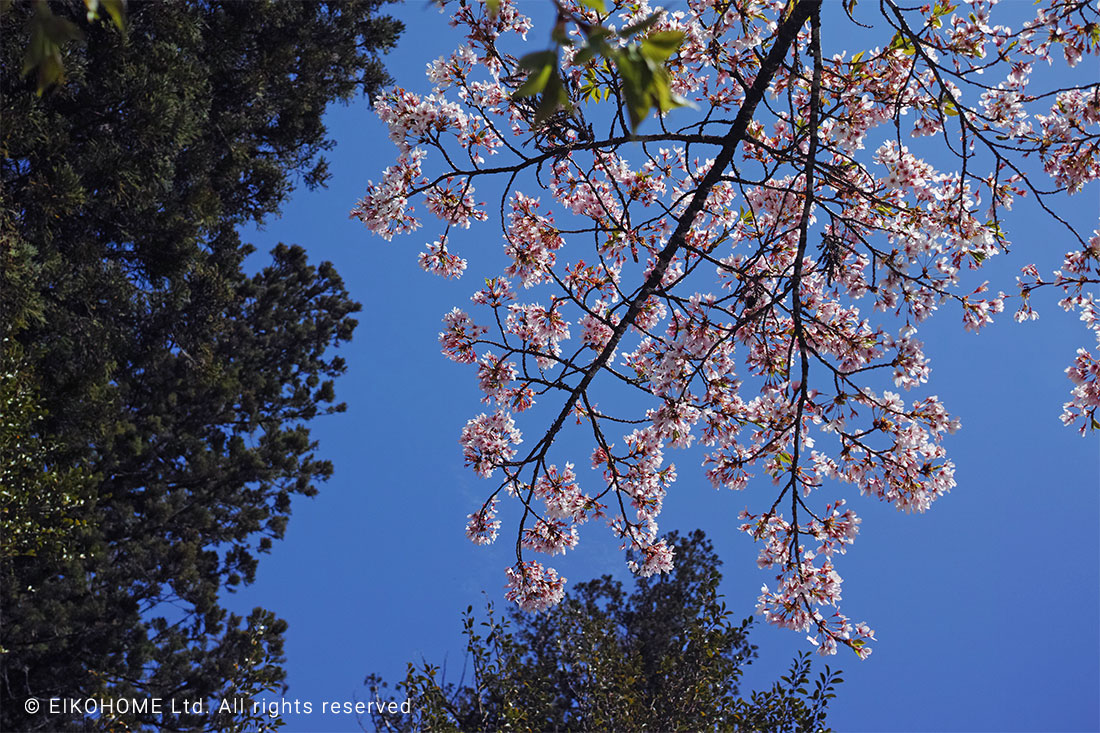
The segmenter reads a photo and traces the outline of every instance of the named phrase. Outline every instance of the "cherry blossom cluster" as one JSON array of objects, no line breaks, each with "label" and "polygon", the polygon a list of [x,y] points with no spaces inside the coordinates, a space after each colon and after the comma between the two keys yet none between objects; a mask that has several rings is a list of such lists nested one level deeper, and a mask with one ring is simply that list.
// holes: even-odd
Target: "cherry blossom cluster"
[{"label": "cherry blossom cluster", "polygon": [[553,218],[538,215],[539,201],[517,192],[514,196],[507,235],[507,245],[504,252],[514,261],[505,270],[505,274],[519,279],[526,289],[549,279],[556,260],[554,252],[565,244],[553,224]]},{"label": "cherry blossom cluster", "polygon": [[351,216],[360,220],[374,233],[389,241],[396,235],[414,231],[420,227],[419,221],[412,216],[412,209],[408,204],[407,192],[414,189],[416,184],[422,183],[421,172],[421,162],[427,154],[425,150],[412,150],[400,156],[395,164],[384,171],[381,183],[369,185],[367,193],[351,212]]},{"label": "cherry blossom cluster", "polygon": [[466,532],[467,536],[474,544],[485,545],[491,544],[496,540],[501,523],[496,517],[497,500],[494,498],[478,511],[469,515]]},{"label": "cherry blossom cluster", "polygon": [[[558,2],[554,68],[571,103],[546,119],[536,97],[514,95],[532,71],[520,63],[532,25],[515,1],[454,0],[452,22],[466,37],[456,51],[428,65],[429,95],[394,89],[375,103],[399,156],[351,213],[384,238],[416,230],[410,199],[420,196],[444,229],[419,255],[423,269],[450,279],[503,262],[471,297],[473,308],[446,313],[439,343],[448,359],[473,366],[487,409],[463,427],[460,442],[467,466],[493,483],[483,504],[468,516],[467,536],[486,545],[499,536],[498,503],[505,497],[522,508],[506,596],[527,610],[540,611],[561,600],[565,580],[524,553],[563,554],[577,547],[583,523],[602,518],[641,576],[670,571],[675,560],[657,527],[679,472],[665,453],[697,450],[706,477],[716,489],[743,492],[742,530],[759,546],[758,565],[775,575],[758,600],[770,622],[805,633],[823,654],[844,646],[866,658],[875,633],[842,613],[839,561],[858,536],[860,520],[835,491],[874,497],[906,512],[924,512],[957,484],[944,441],[960,424],[927,388],[931,370],[918,329],[939,310],[956,310],[969,331],[989,325],[1018,297],[1017,320],[1033,319],[1030,294],[1041,286],[1059,288],[1100,342],[1100,308],[1090,291],[1100,280],[1100,233],[1085,242],[1070,222],[1054,217],[1076,248],[1050,280],[1024,267],[1017,296],[991,289],[970,272],[1009,250],[1008,213],[1024,197],[1050,213],[1062,198],[1088,190],[1100,176],[1100,86],[1087,74],[1068,74],[1053,91],[1037,88],[1048,64],[1072,69],[1099,51],[1100,13],[1089,3],[1045,0],[1028,15],[987,0],[908,7],[891,0],[847,13],[818,0],[690,0],[677,12],[659,12],[644,2]],[[681,38],[666,67],[670,89],[695,104],[631,128],[615,68],[583,50],[594,37],[625,52],[649,38]],[[1100,351],[1082,350],[1067,372],[1074,385],[1062,419],[1100,428]],[[483,238],[503,253],[451,252],[452,228],[469,228],[493,210],[475,199],[474,181],[499,198],[499,234]],[[825,55],[822,38],[844,37],[854,22],[881,34],[876,46]],[[590,472],[581,477],[558,439],[568,431],[590,445]]]},{"label": "cherry blossom cluster", "polygon": [[1054,271],[1052,279],[1044,280],[1035,265],[1028,265],[1022,268],[1022,277],[1018,277],[1022,303],[1015,315],[1017,321],[1038,319],[1038,314],[1029,303],[1032,291],[1051,286],[1063,291],[1064,297],[1058,302],[1066,311],[1077,310],[1081,320],[1094,333],[1097,343],[1091,352],[1085,348],[1079,348],[1073,362],[1065,371],[1072,384],[1071,399],[1063,405],[1062,422],[1067,425],[1079,424],[1079,431],[1084,436],[1089,429],[1100,429],[1100,420],[1097,413],[1100,408],[1100,304],[1088,288],[1100,285],[1100,229],[1096,229],[1083,249],[1066,253],[1061,270]]},{"label": "cherry blossom cluster", "polygon": [[475,344],[479,336],[487,332],[487,328],[475,324],[466,313],[455,307],[452,311],[445,315],[443,319],[445,330],[439,334],[439,340],[444,354],[449,358],[459,363],[472,363],[476,361]]},{"label": "cherry blossom cluster", "polygon": [[447,251],[446,246],[446,236],[444,235],[437,240],[428,245],[425,251],[419,255],[419,264],[425,271],[443,276],[447,278],[459,278],[465,270],[467,263],[465,259]]},{"label": "cherry blossom cluster", "polygon": [[460,442],[467,465],[472,466],[475,471],[486,478],[492,475],[495,469],[514,456],[517,451],[512,446],[522,442],[521,434],[509,414],[498,412],[491,415],[483,413],[469,421],[462,431]]},{"label": "cherry blossom cluster", "polygon": [[648,542],[640,546],[638,550],[642,557],[641,563],[633,559],[628,561],[628,568],[642,577],[649,577],[655,574],[670,572],[674,566],[674,548],[670,547],[664,539],[653,542]]},{"label": "cherry blossom cluster", "polygon": [[559,577],[554,568],[544,568],[538,561],[526,561],[505,569],[508,580],[506,598],[514,602],[523,610],[537,612],[560,603],[564,596],[565,577]]}]

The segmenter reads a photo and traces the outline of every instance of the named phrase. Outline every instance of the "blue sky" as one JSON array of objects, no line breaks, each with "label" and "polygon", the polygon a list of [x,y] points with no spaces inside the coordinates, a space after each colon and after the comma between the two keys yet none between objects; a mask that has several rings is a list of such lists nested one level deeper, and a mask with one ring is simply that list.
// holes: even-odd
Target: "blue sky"
[{"label": "blue sky", "polygon": [[[964,428],[947,442],[959,486],[924,515],[907,515],[834,487],[864,519],[857,542],[838,567],[845,580],[843,611],[871,623],[879,640],[869,661],[859,662],[850,652],[817,661],[845,670],[829,723],[843,731],[1071,731],[1100,729],[1100,458],[1097,434],[1082,438],[1057,420],[1071,385],[1062,372],[1090,335],[1074,315],[1063,314],[1051,298],[1038,298],[1041,320],[1018,326],[1008,314],[978,335],[963,332],[960,313],[949,306],[921,330],[933,368],[928,393],[939,394]],[[479,505],[489,486],[463,465],[457,437],[466,420],[483,410],[472,370],[445,360],[436,340],[442,314],[466,302],[480,274],[499,259],[498,229],[493,222],[451,235],[453,244],[472,264],[466,278],[444,282],[418,269],[415,255],[438,234],[430,221],[423,230],[386,243],[346,216],[367,185],[394,158],[394,149],[364,101],[328,112],[333,179],[325,191],[297,191],[279,219],[244,237],[265,252],[279,241],[304,245],[314,261],[332,260],[363,309],[355,339],[340,350],[350,367],[336,389],[349,411],[314,423],[321,454],[335,463],[337,473],[316,498],[296,500],[287,536],[260,565],[256,584],[228,599],[232,607],[266,606],[287,620],[288,700],[313,701],[314,715],[286,718],[292,731],[359,730],[353,717],[318,714],[321,701],[367,700],[362,678],[373,671],[396,683],[410,660],[443,663],[456,678],[462,667],[461,611],[488,598],[501,605],[510,542],[477,548],[464,537],[465,516]],[[767,576],[755,564],[756,547],[736,528],[738,511],[773,488],[762,480],[740,494],[715,492],[696,469],[698,453],[672,453],[681,475],[666,501],[661,530],[704,528],[725,562],[723,590],[731,608],[747,617]],[[387,64],[400,85],[424,91],[424,65],[459,42],[438,12],[417,0],[393,10],[409,27]],[[1019,266],[1034,261],[1044,273],[1058,267],[1069,243],[1026,205],[1012,220],[1013,253],[988,265],[983,276],[1010,293]],[[579,549],[554,564],[573,583],[609,572],[629,580],[617,542],[598,527],[586,527]],[[758,625],[753,635],[761,657],[746,675],[744,688],[769,685],[807,644],[800,635]],[[1096,224],[1098,193],[1096,185],[1070,200],[1067,215],[1090,228]],[[546,19],[537,17],[531,43],[542,45]]]}]

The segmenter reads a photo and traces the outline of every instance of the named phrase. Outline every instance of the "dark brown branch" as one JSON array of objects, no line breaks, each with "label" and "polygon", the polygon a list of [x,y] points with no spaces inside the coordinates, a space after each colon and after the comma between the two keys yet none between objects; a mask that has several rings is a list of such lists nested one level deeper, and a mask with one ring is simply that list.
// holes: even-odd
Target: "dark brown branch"
[{"label": "dark brown branch", "polygon": [[821,0],[800,0],[788,17],[779,27],[773,44],[763,62],[729,131],[722,141],[722,148],[688,204],[666,246],[660,253],[650,274],[631,300],[627,312],[615,327],[611,339],[590,366],[553,423],[544,436],[534,447],[526,460],[544,457],[577,400],[586,390],[599,371],[606,365],[621,339],[640,311],[647,299],[656,292],[673,257],[685,245],[685,237],[702,209],[711,190],[720,180],[731,162],[739,144],[744,138],[758,106],[805,22],[814,13],[820,11]]}]

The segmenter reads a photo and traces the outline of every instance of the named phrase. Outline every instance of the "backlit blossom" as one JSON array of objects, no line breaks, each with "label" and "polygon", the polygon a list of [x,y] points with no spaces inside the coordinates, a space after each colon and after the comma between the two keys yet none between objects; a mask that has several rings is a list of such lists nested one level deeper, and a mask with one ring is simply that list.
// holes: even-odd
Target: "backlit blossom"
[{"label": "backlit blossom", "polygon": [[564,586],[567,578],[559,577],[554,568],[545,568],[536,561],[527,561],[505,569],[508,578],[506,598],[514,602],[523,610],[534,612],[542,611],[560,602],[564,596]]},{"label": "backlit blossom", "polygon": [[[524,555],[570,551],[592,524],[604,524],[643,577],[672,570],[676,558],[658,534],[661,511],[676,488],[677,470],[666,450],[699,462],[712,487],[742,492],[739,529],[755,542],[757,566],[769,576],[758,609],[770,623],[802,633],[824,654],[845,646],[865,659],[875,632],[842,613],[842,560],[857,549],[863,521],[837,492],[884,502],[904,513],[923,513],[958,485],[945,441],[960,425],[931,390],[934,370],[920,332],[928,318],[949,311],[965,330],[980,332],[1009,310],[1019,322],[1038,318],[1036,293],[1053,288],[1092,334],[1070,363],[1062,421],[1083,431],[1100,428],[1100,232],[1078,233],[1070,216],[1055,223],[1050,239],[1069,242],[1061,268],[1044,277],[1038,264],[1023,267],[1012,295],[990,287],[973,273],[1011,250],[1010,225],[1021,200],[1056,214],[1056,203],[1100,181],[1100,87],[1089,73],[1100,50],[1096,4],[1049,0],[1009,12],[989,0],[904,6],[891,0],[819,18],[823,33],[843,34],[856,20],[867,47],[835,53],[833,37],[815,49],[812,2],[694,0],[654,17],[647,3],[607,3],[607,14],[571,0],[559,3],[558,29],[574,43],[554,50],[557,66],[532,70],[513,55],[533,26],[516,0],[502,0],[492,13],[484,2],[450,4],[463,41],[428,66],[429,95],[396,88],[379,96],[374,106],[396,148],[396,158],[351,213],[384,239],[419,228],[412,204],[417,197],[440,222],[418,261],[425,271],[456,279],[468,264],[449,249],[456,230],[471,229],[461,248],[494,263],[471,297],[472,309],[447,312],[439,339],[444,356],[470,368],[487,408],[461,428],[460,447],[466,464],[489,482],[483,507],[467,517],[467,536],[480,545],[497,538],[497,499],[518,504],[517,564],[507,569],[509,598],[526,610],[539,611],[561,601],[565,580]],[[583,50],[598,23],[608,48],[624,49],[637,41],[611,34],[641,20],[681,40],[664,68],[646,67],[694,105],[648,116],[632,131],[625,87],[603,79],[627,53],[606,64],[596,45]],[[531,74],[559,73],[569,104],[547,117],[541,97],[515,95]],[[564,451],[591,456],[580,476]],[[478,201],[474,185],[497,192],[491,204]],[[775,51],[783,63],[763,63]]]},{"label": "backlit blossom", "polygon": [[421,253],[418,260],[421,268],[428,272],[440,275],[447,278],[459,278],[466,268],[467,261],[446,250],[446,237],[444,236],[428,245],[425,252]]}]

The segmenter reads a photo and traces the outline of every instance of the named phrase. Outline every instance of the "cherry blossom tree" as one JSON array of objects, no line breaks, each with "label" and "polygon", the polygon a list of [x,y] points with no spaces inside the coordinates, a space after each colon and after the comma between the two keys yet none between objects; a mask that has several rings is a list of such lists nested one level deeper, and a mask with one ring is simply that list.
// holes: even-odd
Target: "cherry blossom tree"
[{"label": "cherry blossom tree", "polygon": [[[1100,176],[1100,92],[1093,58],[1100,50],[1100,13],[1095,2],[1052,0],[1004,8],[989,0],[907,6],[895,1],[824,3],[819,0],[689,0],[681,11],[652,10],[645,1],[555,0],[551,48],[531,53],[532,2],[460,0],[448,6],[465,42],[427,68],[435,92],[425,96],[394,88],[375,102],[399,154],[351,213],[385,240],[420,228],[415,206],[422,204],[439,220],[418,262],[428,272],[457,279],[468,264],[451,246],[450,230],[494,220],[506,266],[444,318],[440,342],[447,358],[475,369],[486,407],[460,430],[465,463],[488,481],[485,501],[468,516],[467,535],[476,544],[492,543],[501,531],[500,501],[519,503],[515,565],[506,569],[509,598],[528,611],[544,610],[563,599],[565,580],[530,554],[557,555],[577,546],[581,524],[600,518],[633,557],[630,568],[643,577],[671,570],[675,553],[657,537],[662,502],[678,475],[665,451],[699,446],[706,475],[716,488],[747,492],[740,529],[759,543],[758,563],[775,577],[761,590],[759,611],[772,623],[803,632],[826,654],[844,645],[866,658],[874,632],[840,612],[841,581],[836,564],[857,536],[861,520],[837,492],[846,483],[905,512],[922,512],[956,485],[942,439],[960,425],[926,388],[930,369],[918,331],[938,311],[961,311],[964,328],[977,331],[1010,308],[1018,321],[1038,317],[1029,300],[1038,289],[1058,290],[1100,342],[1100,312],[1090,288],[1100,281],[1100,230],[1086,231],[1059,212]],[[969,273],[1010,246],[1011,210],[1019,198],[1042,210],[1068,252],[1062,269],[1046,276],[1029,264],[1006,295]],[[1061,419],[1082,432],[1100,427],[1100,348],[1082,349],[1066,371],[1073,385]],[[570,456],[560,445],[567,430],[583,436],[591,452]],[[500,193],[496,205],[477,200],[482,182]]]}]

